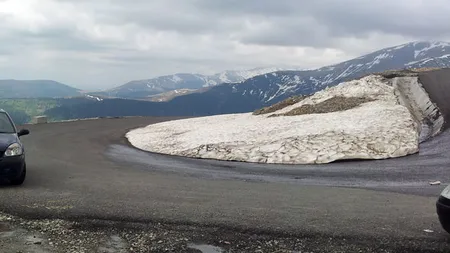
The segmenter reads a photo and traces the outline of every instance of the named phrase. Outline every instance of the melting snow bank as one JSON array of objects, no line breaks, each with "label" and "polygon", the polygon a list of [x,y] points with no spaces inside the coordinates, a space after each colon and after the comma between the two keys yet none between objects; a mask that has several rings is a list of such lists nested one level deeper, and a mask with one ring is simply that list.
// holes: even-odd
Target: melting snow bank
[{"label": "melting snow bank", "polygon": [[[344,159],[381,159],[405,156],[419,151],[419,139],[422,128],[422,123],[428,115],[420,107],[420,103],[410,103],[408,99],[412,93],[403,91],[397,79],[389,79],[379,75],[371,75],[361,79],[343,83],[339,85],[319,92],[299,102],[269,114],[257,115],[250,113],[221,115],[164,122],[133,130],[126,135],[131,144],[140,149],[158,153],[191,157],[252,162],[298,164],[327,163]],[[369,101],[347,110],[316,114],[306,114],[294,116],[278,116],[305,105],[315,106],[331,98],[342,97],[365,98]],[[408,77],[413,79],[418,77]]]}]

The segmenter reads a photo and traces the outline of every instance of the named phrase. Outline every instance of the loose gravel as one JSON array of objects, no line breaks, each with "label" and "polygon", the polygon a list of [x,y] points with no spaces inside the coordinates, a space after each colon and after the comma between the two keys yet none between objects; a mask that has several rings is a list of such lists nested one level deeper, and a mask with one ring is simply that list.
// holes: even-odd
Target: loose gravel
[{"label": "loose gravel", "polygon": [[448,248],[448,244],[441,242],[432,244],[428,242],[424,244],[421,240],[409,240],[361,238],[335,238],[326,236],[312,235],[307,236],[271,233],[271,234],[246,231],[235,231],[223,228],[211,227],[198,227],[187,225],[130,223],[94,220],[86,221],[42,220],[27,220],[4,214],[0,214],[0,253],[23,253],[27,252],[40,253],[87,253],[96,252],[103,253],[166,252],[209,253],[232,252],[253,252],[257,253],[270,252],[282,253],[287,252],[445,252]]}]

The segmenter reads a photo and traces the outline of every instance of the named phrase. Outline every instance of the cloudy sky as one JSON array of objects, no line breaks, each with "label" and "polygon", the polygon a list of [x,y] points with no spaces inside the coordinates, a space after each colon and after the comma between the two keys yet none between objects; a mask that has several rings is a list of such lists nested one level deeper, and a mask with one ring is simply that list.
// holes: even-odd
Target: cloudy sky
[{"label": "cloudy sky", "polygon": [[131,80],[142,79],[179,72],[213,73],[229,69],[243,69],[264,66],[291,66],[310,68],[336,63],[382,48],[417,40],[448,40],[450,33],[448,26],[450,22],[450,6],[446,0],[236,0],[0,0],[0,79],[51,79],[84,89],[102,89],[119,85]]}]

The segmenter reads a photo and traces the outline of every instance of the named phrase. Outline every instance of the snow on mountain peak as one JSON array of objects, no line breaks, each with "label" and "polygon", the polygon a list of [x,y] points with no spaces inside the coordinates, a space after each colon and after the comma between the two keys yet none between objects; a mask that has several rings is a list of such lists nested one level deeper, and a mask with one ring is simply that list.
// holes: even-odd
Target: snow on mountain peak
[{"label": "snow on mountain peak", "polygon": [[[444,42],[435,41],[433,42],[422,42],[422,43],[424,47],[417,49],[414,52],[414,57],[415,59],[426,54],[426,52],[427,52],[435,48],[443,48],[450,47],[450,43]],[[417,45],[416,43],[415,46]]]},{"label": "snow on mountain peak", "polygon": [[246,96],[253,94],[259,98],[264,105],[275,103],[293,95],[303,95],[310,94],[328,87],[336,85],[344,81],[356,78],[372,73],[409,68],[437,68],[450,67],[450,43],[438,41],[417,41],[382,49],[338,64],[331,65],[316,69],[297,71],[278,72],[277,75],[261,75],[253,77],[238,85],[234,85],[238,90],[237,92]]},{"label": "snow on mountain peak", "polygon": [[236,75],[240,76],[244,80],[257,76],[261,75],[275,72],[279,71],[294,70],[303,70],[303,69],[296,67],[263,67],[259,68],[254,68],[249,70],[233,71],[232,72]]},{"label": "snow on mountain peak", "polygon": [[111,91],[110,95],[129,98],[153,95],[179,89],[198,89],[215,86],[225,83],[231,84],[232,92],[237,92],[246,96],[256,96],[265,103],[278,101],[284,97],[301,93],[304,94],[316,91],[336,84],[342,81],[358,77],[365,74],[395,69],[431,67],[450,67],[450,43],[439,41],[416,41],[382,49],[350,60],[316,69],[301,69],[297,67],[263,67],[244,70],[229,70],[211,75],[191,74],[178,74],[138,81],[133,81]]},{"label": "snow on mountain peak", "polygon": [[124,85],[112,89],[105,92],[111,96],[124,97],[129,98],[146,97],[170,91],[181,89],[197,89],[214,86],[225,83],[240,83],[248,79],[258,75],[284,70],[299,70],[295,67],[286,68],[274,67],[268,67],[264,68],[256,68],[248,70],[229,70],[211,75],[194,74],[186,73],[181,73],[170,75],[162,76],[150,79],[131,81]]},{"label": "snow on mountain peak", "polygon": [[180,82],[184,79],[181,78],[176,74],[172,76],[172,81],[176,83]]}]

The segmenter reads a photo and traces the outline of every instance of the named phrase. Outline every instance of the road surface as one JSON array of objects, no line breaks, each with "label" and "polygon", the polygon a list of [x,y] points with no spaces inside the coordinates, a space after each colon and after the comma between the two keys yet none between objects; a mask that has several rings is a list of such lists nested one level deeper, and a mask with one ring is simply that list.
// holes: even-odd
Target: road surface
[{"label": "road surface", "polygon": [[[422,145],[422,153],[408,157],[381,161],[354,161],[315,166],[295,166],[267,165],[192,159],[159,155],[137,150],[129,146],[124,136],[127,130],[174,118],[154,118],[139,117],[131,118],[91,120],[26,126],[32,133],[21,138],[26,146],[28,170],[28,178],[22,187],[1,186],[0,211],[28,218],[61,218],[69,220],[95,219],[131,222],[158,222],[170,224],[190,224],[201,227],[215,227],[229,231],[282,234],[296,237],[315,236],[322,238],[345,238],[349,241],[363,241],[367,243],[394,243],[402,246],[437,250],[447,246],[449,237],[440,227],[435,210],[435,202],[438,195],[450,180],[450,157],[447,153],[450,149],[450,132],[445,133],[441,136]],[[429,181],[441,180],[442,185],[430,186]]]}]

